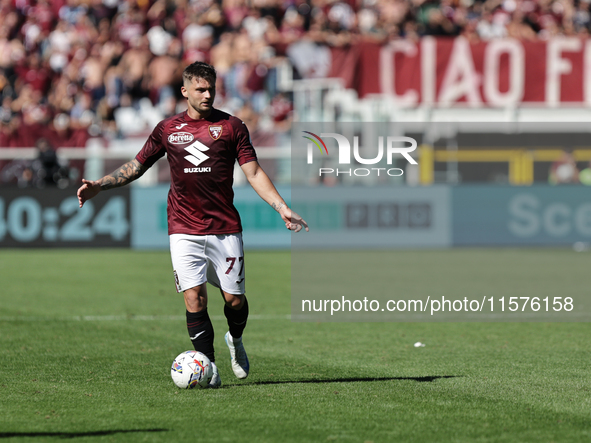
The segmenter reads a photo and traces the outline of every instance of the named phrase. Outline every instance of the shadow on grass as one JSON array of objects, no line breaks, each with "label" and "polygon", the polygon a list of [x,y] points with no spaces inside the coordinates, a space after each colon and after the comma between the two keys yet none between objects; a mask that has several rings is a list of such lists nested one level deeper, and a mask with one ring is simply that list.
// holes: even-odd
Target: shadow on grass
[{"label": "shadow on grass", "polygon": [[418,382],[432,382],[438,379],[457,378],[463,376],[448,375],[444,376],[435,376],[413,377],[366,377],[342,378],[320,379],[296,380],[290,380],[276,381],[272,380],[258,381],[250,383],[238,384],[233,386],[248,385],[262,385],[285,384],[294,384],[299,383],[303,384],[308,383],[314,384],[319,383],[368,382],[404,380],[412,380]]},{"label": "shadow on grass", "polygon": [[159,432],[167,432],[169,429],[140,429],[138,430],[108,430],[102,431],[80,432],[0,432],[0,439],[4,438],[25,437],[55,437],[65,439],[82,437],[105,436],[123,433],[141,433],[148,432],[152,433]]}]

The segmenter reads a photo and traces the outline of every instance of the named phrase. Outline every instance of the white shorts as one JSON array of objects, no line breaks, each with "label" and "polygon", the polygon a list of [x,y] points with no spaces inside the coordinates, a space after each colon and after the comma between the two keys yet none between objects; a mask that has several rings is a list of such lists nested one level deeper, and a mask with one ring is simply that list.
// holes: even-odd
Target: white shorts
[{"label": "white shorts", "polygon": [[244,257],[242,235],[238,234],[210,235],[197,235],[173,234],[169,236],[172,262],[177,292],[181,292],[208,282],[218,288],[230,294],[240,295],[245,293],[245,282]]}]

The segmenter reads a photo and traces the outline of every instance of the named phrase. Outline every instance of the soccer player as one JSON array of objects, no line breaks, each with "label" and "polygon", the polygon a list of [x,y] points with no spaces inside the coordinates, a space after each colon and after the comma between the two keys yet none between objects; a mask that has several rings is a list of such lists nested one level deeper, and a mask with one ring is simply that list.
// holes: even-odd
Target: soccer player
[{"label": "soccer player", "polygon": [[[248,316],[248,303],[245,293],[244,257],[240,217],[233,204],[233,178],[234,164],[237,160],[250,184],[260,197],[277,211],[285,223],[286,228],[296,232],[308,227],[305,221],[289,208],[259,164],[246,127],[242,121],[213,107],[215,97],[216,71],[211,65],[196,61],[184,70],[182,92],[188,103],[187,111],[165,119],[158,124],[136,157],[112,173],[96,181],[84,180],[77,193],[80,207],[101,191],[126,185],[137,179],[159,159],[166,154],[170,165],[171,183],[168,198],[168,226],[172,264],[177,291],[184,293],[188,333],[195,349],[202,352],[214,362],[214,330],[208,314],[206,281],[219,288],[225,301],[224,312],[230,330],[224,336],[230,351],[232,368],[237,378],[246,378],[249,371],[249,361],[241,340]],[[221,381],[217,366],[213,363],[214,374],[209,387],[220,387]]]}]

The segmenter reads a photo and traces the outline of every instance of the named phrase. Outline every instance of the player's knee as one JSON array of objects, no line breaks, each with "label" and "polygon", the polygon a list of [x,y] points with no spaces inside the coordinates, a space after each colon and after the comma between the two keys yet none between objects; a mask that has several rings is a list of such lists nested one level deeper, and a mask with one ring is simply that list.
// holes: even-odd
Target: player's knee
[{"label": "player's knee", "polygon": [[245,299],[245,295],[243,294],[239,295],[229,294],[225,294],[225,305],[232,309],[237,310],[241,309],[244,304]]},{"label": "player's knee", "polygon": [[184,291],[184,296],[186,307],[189,312],[197,312],[201,311],[207,307],[207,296],[206,292],[197,288],[192,288]]}]

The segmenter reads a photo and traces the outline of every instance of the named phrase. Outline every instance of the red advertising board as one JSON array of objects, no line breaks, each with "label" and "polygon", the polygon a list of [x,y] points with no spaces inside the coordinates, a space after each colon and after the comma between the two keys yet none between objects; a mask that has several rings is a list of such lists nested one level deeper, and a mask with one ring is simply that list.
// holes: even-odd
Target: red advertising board
[{"label": "red advertising board", "polygon": [[550,107],[568,104],[591,105],[591,41],[577,37],[558,37],[545,41],[522,41],[508,38],[476,43],[471,43],[463,37],[438,39],[426,37],[419,41],[397,40],[385,45],[373,43],[361,43],[348,48],[333,48],[332,53],[331,77],[343,78],[347,87],[356,89],[361,97],[376,94],[389,95],[399,106],[415,106],[419,104],[429,104],[446,107],[460,104],[472,107],[503,107],[531,103]]}]

